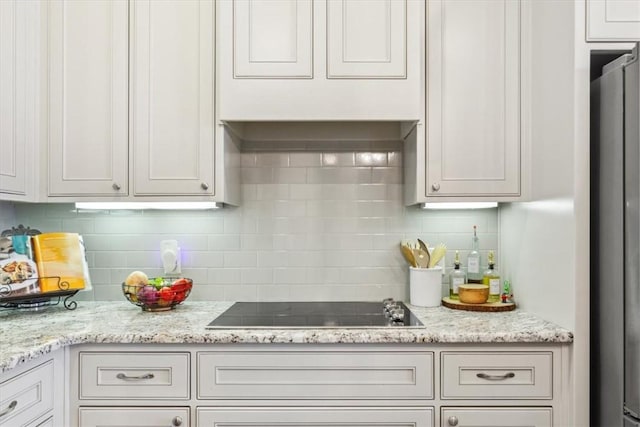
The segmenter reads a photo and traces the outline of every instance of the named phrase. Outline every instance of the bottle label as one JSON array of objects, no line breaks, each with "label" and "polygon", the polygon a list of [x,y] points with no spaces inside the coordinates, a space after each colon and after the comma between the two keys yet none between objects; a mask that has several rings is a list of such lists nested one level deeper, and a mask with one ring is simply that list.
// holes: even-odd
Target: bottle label
[{"label": "bottle label", "polygon": [[464,284],[464,278],[462,277],[458,277],[460,278],[453,278],[452,281],[453,294],[458,294],[458,292],[459,286]]},{"label": "bottle label", "polygon": [[474,258],[468,258],[468,273],[473,273],[477,274],[480,272],[479,269],[479,260]]},{"label": "bottle label", "polygon": [[500,281],[499,277],[494,279],[490,279],[489,284],[490,290],[490,294],[493,295],[499,295],[500,293]]}]

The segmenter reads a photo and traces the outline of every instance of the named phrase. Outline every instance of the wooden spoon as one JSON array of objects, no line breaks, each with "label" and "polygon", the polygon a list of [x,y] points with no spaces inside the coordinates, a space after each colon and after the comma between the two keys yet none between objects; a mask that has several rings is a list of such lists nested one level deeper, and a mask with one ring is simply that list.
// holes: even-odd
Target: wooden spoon
[{"label": "wooden spoon", "polygon": [[429,267],[429,263],[430,257],[428,253],[423,251],[422,249],[413,249],[413,253],[416,263],[419,268],[427,268]]},{"label": "wooden spoon", "polygon": [[430,263],[431,255],[429,251],[428,247],[424,242],[419,239],[417,239],[419,245],[419,249],[414,249],[414,255],[416,259],[417,264],[422,268],[428,268]]},{"label": "wooden spoon", "polygon": [[413,252],[408,246],[401,244],[400,243],[400,248],[403,255],[405,259],[409,264],[411,266],[415,268],[417,267],[416,259],[415,258]]},{"label": "wooden spoon", "polygon": [[432,254],[431,259],[429,264],[429,268],[431,268],[435,267],[438,262],[443,258],[446,253],[446,246],[441,243],[437,245]]},{"label": "wooden spoon", "polygon": [[422,240],[418,238],[417,241],[421,249],[424,251],[430,256],[429,249],[428,250],[428,245],[425,244]]}]

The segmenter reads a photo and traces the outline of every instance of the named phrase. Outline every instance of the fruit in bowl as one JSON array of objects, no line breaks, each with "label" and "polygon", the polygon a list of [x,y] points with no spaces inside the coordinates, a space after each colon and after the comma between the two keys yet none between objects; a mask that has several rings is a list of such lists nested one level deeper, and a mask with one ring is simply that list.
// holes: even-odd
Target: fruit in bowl
[{"label": "fruit in bowl", "polygon": [[187,278],[170,278],[164,277],[148,278],[146,274],[139,271],[135,271],[128,276],[122,284],[122,289],[124,294],[128,301],[141,307],[146,311],[165,311],[173,309],[176,305],[181,303],[188,297],[193,285],[192,280]]}]

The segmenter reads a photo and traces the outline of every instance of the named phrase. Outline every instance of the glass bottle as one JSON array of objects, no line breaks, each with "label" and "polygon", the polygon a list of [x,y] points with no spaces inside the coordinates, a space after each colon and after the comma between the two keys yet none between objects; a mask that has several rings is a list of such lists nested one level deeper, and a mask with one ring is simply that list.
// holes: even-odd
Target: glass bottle
[{"label": "glass bottle", "polygon": [[477,228],[474,224],[473,230],[472,249],[467,258],[467,275],[469,283],[482,283],[483,277],[480,267],[479,240],[477,236]]},{"label": "glass bottle", "polygon": [[488,285],[489,287],[489,293],[488,302],[491,303],[500,301],[501,291],[501,284],[500,275],[498,271],[495,267],[494,252],[490,251],[488,255],[488,260],[489,268],[484,272],[483,279],[483,284]]},{"label": "glass bottle", "polygon": [[466,282],[466,275],[463,270],[460,269],[460,262],[459,253],[458,251],[455,252],[454,269],[450,275],[450,288],[449,295],[450,299],[455,300],[459,300],[458,291],[458,287]]}]

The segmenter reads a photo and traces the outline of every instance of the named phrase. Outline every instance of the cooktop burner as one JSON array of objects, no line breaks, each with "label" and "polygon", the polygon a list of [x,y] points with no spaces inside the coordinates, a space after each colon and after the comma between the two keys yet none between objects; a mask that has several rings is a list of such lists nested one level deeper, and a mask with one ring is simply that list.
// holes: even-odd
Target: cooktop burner
[{"label": "cooktop burner", "polygon": [[390,299],[381,302],[237,302],[217,318],[207,325],[207,329],[262,328],[368,328],[391,327],[422,327],[423,323],[401,302],[397,302]]}]

